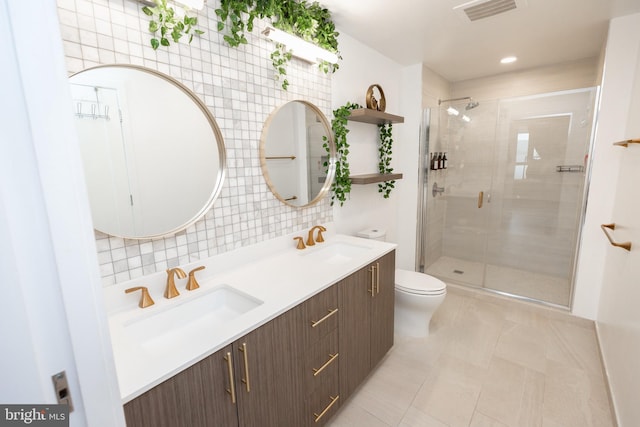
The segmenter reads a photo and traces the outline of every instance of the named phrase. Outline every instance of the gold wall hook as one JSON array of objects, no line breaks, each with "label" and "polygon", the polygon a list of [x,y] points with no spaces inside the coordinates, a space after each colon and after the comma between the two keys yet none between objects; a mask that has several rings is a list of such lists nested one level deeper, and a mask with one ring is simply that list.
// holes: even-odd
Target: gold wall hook
[{"label": "gold wall hook", "polygon": [[186,273],[180,268],[176,267],[175,268],[167,269],[166,271],[168,275],[167,278],[167,285],[165,290],[164,297],[168,299],[173,298],[179,296],[179,293],[175,285],[174,275],[176,275],[180,278],[185,278],[187,277]]},{"label": "gold wall hook", "polygon": [[205,269],[205,266],[200,266],[190,271],[188,275],[188,280],[186,288],[188,291],[194,290],[199,288],[199,285],[195,277],[195,272]]},{"label": "gold wall hook", "polygon": [[305,249],[306,247],[304,243],[303,238],[298,236],[299,237],[294,237],[293,240],[297,240],[297,243],[296,248],[299,250]]},{"label": "gold wall hook", "polygon": [[140,290],[142,291],[140,299],[139,304],[138,304],[140,308],[145,308],[155,304],[154,303],[154,302],[150,295],[148,291],[148,288],[143,286],[140,286],[131,288],[125,290],[125,293],[131,293]]}]

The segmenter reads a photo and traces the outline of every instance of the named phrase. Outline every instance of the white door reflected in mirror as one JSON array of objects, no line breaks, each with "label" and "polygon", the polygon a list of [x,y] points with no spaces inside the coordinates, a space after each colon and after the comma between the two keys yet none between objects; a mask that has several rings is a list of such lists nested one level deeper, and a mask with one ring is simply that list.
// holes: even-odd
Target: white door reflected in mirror
[{"label": "white door reflected in mirror", "polygon": [[98,231],[125,238],[142,239],[159,237],[176,233],[199,219],[211,208],[221,189],[225,171],[225,152],[222,136],[214,118],[201,100],[181,83],[156,71],[141,67],[125,65],[95,67],[76,74],[70,78],[74,112],[78,131],[94,225]]}]

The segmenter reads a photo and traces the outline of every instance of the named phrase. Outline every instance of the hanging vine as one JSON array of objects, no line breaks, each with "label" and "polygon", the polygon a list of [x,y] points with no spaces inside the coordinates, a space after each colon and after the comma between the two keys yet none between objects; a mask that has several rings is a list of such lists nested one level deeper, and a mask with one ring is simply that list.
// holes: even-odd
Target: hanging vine
[{"label": "hanging vine", "polygon": [[157,50],[160,45],[167,47],[170,46],[170,37],[176,44],[184,35],[188,35],[188,43],[192,42],[194,35],[201,35],[205,32],[195,28],[198,23],[197,18],[189,16],[186,12],[183,17],[179,16],[174,8],[167,4],[167,0],[154,0],[155,6],[150,7],[146,6],[142,7],[142,12],[151,17],[148,27],[149,32],[153,34],[150,43],[153,49]]},{"label": "hanging vine", "polygon": [[[351,185],[349,164],[347,158],[349,151],[349,145],[346,137],[350,130],[346,126],[351,110],[362,108],[359,104],[347,102],[345,105],[333,111],[332,130],[334,134],[334,140],[336,148],[336,167],[334,181],[331,187],[332,194],[331,197],[331,206],[337,199],[342,207],[351,189]],[[327,136],[323,136],[324,141],[323,146],[328,153],[330,153]],[[324,162],[324,167],[328,168],[328,162]]]},{"label": "hanging vine", "polygon": [[[378,125],[379,131],[379,145],[378,147],[379,161],[378,165],[380,174],[385,174],[392,173],[393,169],[390,165],[392,158],[392,145],[393,141],[392,134],[392,124],[390,123]],[[395,183],[395,179],[378,184],[379,192],[382,193],[384,198],[389,198],[390,193],[394,187]]]},{"label": "hanging vine", "polygon": [[[221,0],[220,8],[215,10],[219,20],[217,26],[218,31],[226,31],[223,37],[227,44],[233,47],[248,43],[245,32],[253,32],[255,19],[269,19],[274,27],[292,34],[339,55],[337,38],[339,34],[335,29],[329,10],[323,7],[316,1],[309,3],[305,0]],[[282,87],[286,90],[289,84],[286,78],[286,67],[291,57],[291,53],[282,44],[277,44],[271,56],[272,64],[275,70],[276,81],[282,78]],[[338,69],[338,65],[324,61],[319,64],[320,69],[325,73],[334,72]]]}]

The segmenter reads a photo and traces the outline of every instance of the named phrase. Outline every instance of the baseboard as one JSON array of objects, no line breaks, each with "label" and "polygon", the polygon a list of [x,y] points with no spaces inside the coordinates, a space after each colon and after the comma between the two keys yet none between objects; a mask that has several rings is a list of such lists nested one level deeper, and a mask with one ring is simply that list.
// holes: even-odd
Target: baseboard
[{"label": "baseboard", "polygon": [[594,322],[595,327],[596,337],[601,364],[603,368],[605,386],[607,390],[607,393],[612,414],[611,414],[614,427],[619,427],[617,410],[614,399],[609,379],[609,375],[602,347],[600,336],[600,332],[599,325],[597,321]]}]

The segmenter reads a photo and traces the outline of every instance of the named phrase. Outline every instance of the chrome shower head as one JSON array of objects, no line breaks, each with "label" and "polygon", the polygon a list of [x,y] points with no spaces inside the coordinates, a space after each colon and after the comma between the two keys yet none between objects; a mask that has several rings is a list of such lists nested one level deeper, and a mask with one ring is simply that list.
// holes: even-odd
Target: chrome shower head
[{"label": "chrome shower head", "polygon": [[471,100],[467,105],[466,104],[465,110],[470,110],[479,106],[479,102]]}]

